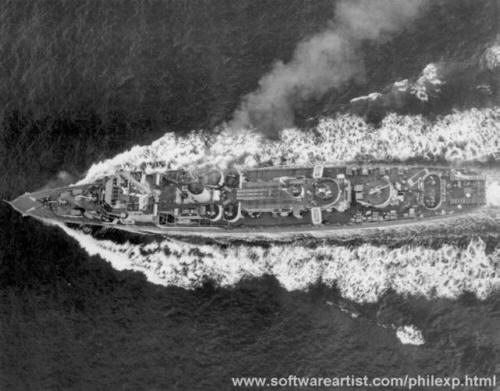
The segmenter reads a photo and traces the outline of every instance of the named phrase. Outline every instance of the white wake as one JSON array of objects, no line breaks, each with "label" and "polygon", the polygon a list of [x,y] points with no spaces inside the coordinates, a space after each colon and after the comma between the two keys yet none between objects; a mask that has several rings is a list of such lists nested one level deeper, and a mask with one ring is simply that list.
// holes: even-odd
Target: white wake
[{"label": "white wake", "polygon": [[391,114],[385,117],[380,127],[375,128],[359,117],[347,114],[321,120],[315,129],[308,131],[288,129],[281,132],[279,140],[271,141],[256,132],[248,130],[233,131],[224,129],[215,134],[202,131],[193,132],[182,138],[170,132],[148,146],[137,146],[112,158],[93,165],[80,183],[90,182],[100,177],[112,174],[119,168],[136,169],[143,167],[152,172],[178,168],[193,169],[205,166],[226,167],[234,162],[248,166],[302,164],[321,162],[353,161],[367,158],[390,161],[417,158],[425,160],[439,159],[449,161],[474,161],[500,152],[500,107],[495,108],[472,109],[447,115],[435,121],[431,121],[421,116],[406,116]]},{"label": "white wake", "polygon": [[403,344],[418,345],[416,346],[423,345],[425,342],[422,333],[419,329],[412,325],[405,325],[397,328],[396,334],[401,343]]},{"label": "white wake", "polygon": [[196,245],[171,239],[144,245],[118,244],[108,240],[99,240],[78,231],[62,226],[69,235],[77,240],[90,255],[99,255],[119,270],[129,269],[143,272],[149,281],[157,284],[193,289],[200,286],[208,279],[222,287],[233,286],[244,278],[273,275],[286,290],[306,290],[312,285],[320,282],[328,286],[337,286],[343,297],[360,303],[377,301],[387,290],[391,289],[403,295],[419,295],[431,298],[440,297],[455,298],[465,291],[473,292],[478,298],[483,299],[500,287],[500,248],[487,255],[485,243],[479,239],[473,239],[465,249],[446,244],[438,249],[415,246],[406,246],[395,249],[367,244],[354,248],[331,245],[320,245],[314,248],[290,244],[274,244],[268,248],[244,245],[222,247],[215,245]]},{"label": "white wake", "polygon": [[[415,246],[405,246],[395,249],[367,244],[354,248],[324,244],[314,248],[290,244],[273,244],[267,249],[259,246],[235,245],[224,247],[213,245],[196,245],[170,239],[145,245],[119,244],[106,240],[98,240],[81,232],[61,227],[91,255],[99,255],[119,270],[130,269],[140,271],[153,283],[190,289],[198,287],[209,278],[220,286],[232,286],[245,278],[272,275],[288,290],[303,290],[319,282],[331,286],[336,285],[344,297],[357,302],[376,302],[389,288],[403,295],[421,295],[429,298],[438,297],[454,298],[468,290],[483,299],[500,286],[500,248],[487,254],[485,243],[474,238],[465,249],[446,244],[437,249]],[[289,129],[282,131],[279,140],[271,141],[254,131],[244,130],[237,132],[224,129],[215,134],[199,131],[180,138],[171,132],[147,146],[137,146],[108,160],[93,165],[81,182],[89,182],[122,168],[155,171],[179,168],[194,169],[209,165],[223,168],[235,163],[250,166],[298,164],[321,162],[352,161],[368,157],[386,161],[416,158],[424,160],[473,161],[495,154],[500,150],[500,107],[457,111],[431,122],[421,116],[387,115],[378,129],[368,124],[361,118],[347,114],[321,120],[315,129],[308,131]],[[488,204],[500,206],[500,181],[488,183]]]}]

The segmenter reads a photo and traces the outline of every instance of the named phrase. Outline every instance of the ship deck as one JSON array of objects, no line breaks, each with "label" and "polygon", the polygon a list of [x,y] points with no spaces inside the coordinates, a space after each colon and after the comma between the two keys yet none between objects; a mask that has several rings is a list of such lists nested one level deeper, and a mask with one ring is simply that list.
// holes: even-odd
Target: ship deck
[{"label": "ship deck", "polygon": [[[24,215],[32,216],[45,221],[53,220],[65,223],[81,225],[109,227],[137,233],[147,233],[173,235],[199,235],[225,236],[249,234],[255,237],[268,234],[277,235],[287,233],[298,235],[333,232],[341,230],[387,227],[412,224],[426,220],[450,219],[457,215],[463,215],[477,209],[485,204],[484,179],[470,180],[455,186],[450,169],[440,167],[367,165],[360,166],[324,167],[321,178],[348,178],[351,189],[349,193],[350,207],[343,211],[327,207],[323,208],[321,224],[314,226],[311,209],[302,211],[300,217],[293,213],[265,212],[255,214],[244,212],[243,218],[233,222],[221,220],[213,222],[208,219],[195,220],[183,225],[178,223],[158,224],[150,220],[149,222],[137,220],[134,224],[127,224],[118,219],[113,222],[80,216],[61,215],[38,200],[53,192],[60,192],[80,187],[69,187],[24,194],[8,204]],[[314,174],[314,167],[271,167],[241,170],[249,186],[248,191],[239,193],[246,197],[261,187],[270,189],[268,194],[273,194],[278,179],[287,178],[312,178]],[[401,197],[396,203],[388,202],[390,197],[394,198],[394,191]],[[464,187],[474,194],[464,199]],[[417,192],[417,182],[420,187]]]}]

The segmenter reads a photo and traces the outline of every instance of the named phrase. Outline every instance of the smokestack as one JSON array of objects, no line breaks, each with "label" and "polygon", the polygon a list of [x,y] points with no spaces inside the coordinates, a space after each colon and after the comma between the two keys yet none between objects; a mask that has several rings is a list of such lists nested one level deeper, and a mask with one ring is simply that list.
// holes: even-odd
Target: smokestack
[{"label": "smokestack", "polygon": [[380,41],[388,39],[391,35],[400,30],[418,14],[426,0],[341,0],[336,6],[334,19],[329,28],[298,45],[290,62],[285,64],[279,60],[270,72],[262,77],[257,90],[244,97],[230,124],[231,129],[252,127],[271,135],[282,129],[293,126],[294,122],[294,110],[297,104],[311,98],[319,98],[333,88],[338,88],[348,81],[363,76],[364,70],[363,64],[359,51],[360,43],[364,40]]}]

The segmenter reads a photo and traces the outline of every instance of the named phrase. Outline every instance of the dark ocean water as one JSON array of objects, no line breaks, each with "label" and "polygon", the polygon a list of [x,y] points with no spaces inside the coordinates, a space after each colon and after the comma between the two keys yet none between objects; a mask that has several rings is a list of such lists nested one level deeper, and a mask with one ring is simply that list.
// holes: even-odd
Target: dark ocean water
[{"label": "dark ocean water", "polygon": [[[59,229],[22,218],[2,204],[0,212],[0,390],[231,390],[231,376],[338,376],[351,375],[384,376],[431,374],[450,376],[500,374],[500,297],[497,293],[482,302],[466,292],[457,300],[404,297],[389,291],[375,304],[355,304],[342,298],[337,289],[318,284],[307,291],[286,291],[273,276],[243,280],[231,288],[219,288],[208,280],[204,287],[190,290],[152,285],[140,272],[118,272],[98,256],[90,257]],[[323,29],[333,16],[334,1],[130,1],[30,1],[4,1],[0,3],[0,198],[8,199],[51,183],[62,169],[77,180],[92,163],[111,156],[137,143],[146,144],[167,131],[183,133],[192,129],[208,129],[229,118],[242,96],[255,89],[260,78],[278,58],[287,61],[299,41]],[[300,124],[310,117],[351,109],[348,99],[384,88],[400,78],[416,78],[428,62],[445,63],[447,83],[440,95],[426,104],[409,101],[395,109],[402,112],[422,113],[429,117],[459,109],[499,105],[499,76],[481,66],[480,57],[498,36],[500,15],[498,1],[434,0],[426,12],[387,42],[363,45],[366,77],[298,108],[297,119]],[[432,237],[413,233],[405,237],[378,238],[374,243],[398,247],[407,242],[436,248],[443,242],[466,246],[471,227],[458,232],[442,232]],[[426,342],[423,346],[401,345],[391,325],[413,324],[421,330]],[[393,107],[354,107],[375,123]],[[489,249],[496,248],[498,227],[483,227],[487,233]],[[491,86],[488,94],[481,93],[475,86],[486,83]],[[113,237],[117,241],[140,239]],[[348,245],[356,247],[355,237]]]}]

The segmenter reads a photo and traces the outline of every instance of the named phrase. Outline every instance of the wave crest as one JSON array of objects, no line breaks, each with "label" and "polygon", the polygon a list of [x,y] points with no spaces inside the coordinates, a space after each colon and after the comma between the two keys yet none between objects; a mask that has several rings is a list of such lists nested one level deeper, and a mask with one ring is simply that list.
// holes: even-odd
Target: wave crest
[{"label": "wave crest", "polygon": [[143,167],[152,172],[179,168],[192,169],[210,165],[223,168],[235,163],[249,166],[295,164],[308,164],[318,162],[333,162],[369,159],[392,161],[402,161],[415,158],[427,160],[472,161],[483,159],[500,151],[500,107],[453,112],[434,121],[419,116],[390,114],[385,117],[380,127],[376,128],[358,116],[347,114],[322,119],[314,130],[305,131],[294,128],[283,130],[276,141],[267,139],[257,132],[246,130],[235,132],[226,128],[214,135],[203,131],[193,132],[184,138],[169,133],[147,146],[137,146],[112,158],[93,165],[80,183],[87,183],[103,176],[112,174],[121,168],[138,169]]},{"label": "wave crest", "polygon": [[473,292],[479,299],[484,299],[500,286],[500,249],[487,253],[485,243],[480,239],[473,239],[465,249],[446,244],[437,249],[415,246],[404,246],[396,249],[368,244],[353,248],[325,244],[312,248],[304,246],[274,244],[269,247],[238,245],[229,246],[197,245],[171,239],[143,245],[119,244],[106,240],[99,240],[75,230],[62,226],[67,233],[78,241],[90,255],[99,255],[119,270],[130,269],[142,272],[153,283],[192,289],[200,286],[208,279],[223,287],[232,286],[245,278],[273,275],[286,290],[306,290],[312,285],[319,283],[338,288],[343,297],[360,303],[375,302],[389,290],[405,295],[417,295],[432,298],[440,297],[455,298],[464,292]]}]

